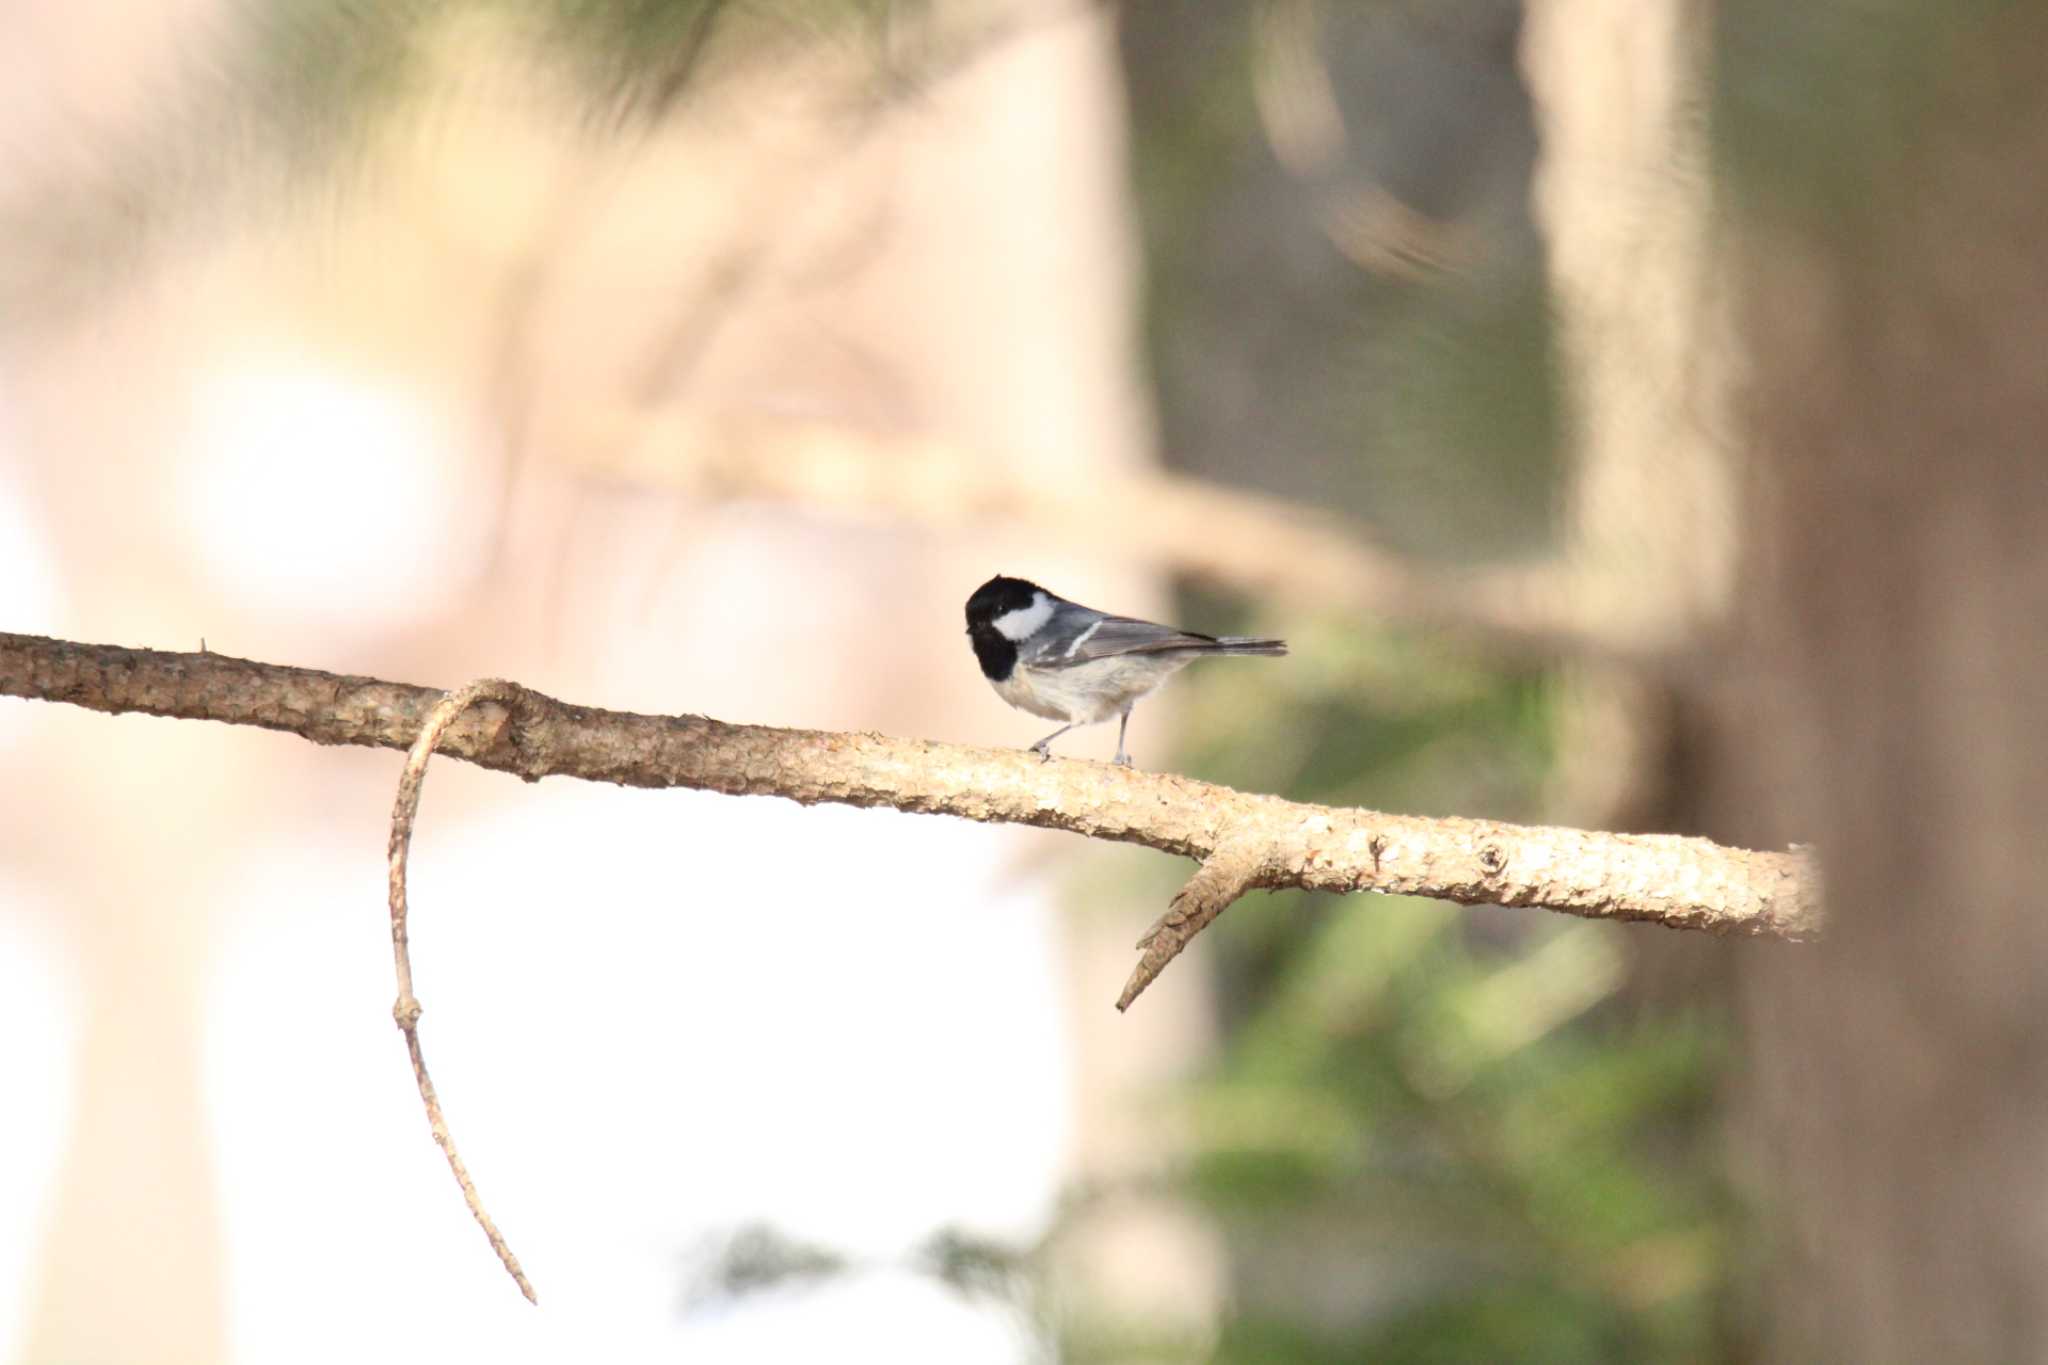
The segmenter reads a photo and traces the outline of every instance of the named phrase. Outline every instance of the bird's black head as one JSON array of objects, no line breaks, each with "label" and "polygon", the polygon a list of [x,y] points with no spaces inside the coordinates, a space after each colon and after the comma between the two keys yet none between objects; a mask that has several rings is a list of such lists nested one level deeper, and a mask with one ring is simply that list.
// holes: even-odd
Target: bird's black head
[{"label": "bird's black head", "polygon": [[998,619],[1030,609],[1044,590],[1029,581],[997,575],[980,586],[967,601],[965,609],[967,631],[984,675],[995,682],[1009,677],[1018,656],[1017,644],[995,626]]},{"label": "bird's black head", "polygon": [[990,627],[996,618],[1011,612],[1031,607],[1042,589],[1030,581],[998,575],[980,586],[967,600],[965,611],[969,633],[980,627]]}]

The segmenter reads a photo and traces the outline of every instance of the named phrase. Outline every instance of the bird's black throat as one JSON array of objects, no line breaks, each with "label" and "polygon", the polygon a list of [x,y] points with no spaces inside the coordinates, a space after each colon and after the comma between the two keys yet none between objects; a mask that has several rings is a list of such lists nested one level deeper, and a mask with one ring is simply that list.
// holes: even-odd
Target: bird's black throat
[{"label": "bird's black throat", "polygon": [[970,627],[968,632],[976,657],[985,676],[993,682],[1002,682],[1010,676],[1018,659],[1017,645],[1005,637],[990,624],[984,623]]},{"label": "bird's black throat", "polygon": [[983,673],[991,682],[1000,683],[1009,678],[1017,662],[1019,653],[1016,643],[1002,634],[995,626],[996,620],[1010,613],[1029,609],[1042,590],[1028,581],[997,575],[980,586],[969,598],[965,607],[967,630]]}]

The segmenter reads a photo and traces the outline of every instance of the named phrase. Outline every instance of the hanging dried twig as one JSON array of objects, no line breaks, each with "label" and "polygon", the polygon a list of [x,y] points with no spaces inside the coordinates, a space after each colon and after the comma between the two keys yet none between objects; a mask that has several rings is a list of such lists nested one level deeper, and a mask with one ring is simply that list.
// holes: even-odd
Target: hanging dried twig
[{"label": "hanging dried twig", "polygon": [[417,1027],[422,1008],[414,993],[409,948],[407,878],[409,849],[427,764],[450,725],[476,702],[488,700],[510,707],[524,692],[517,684],[486,678],[443,696],[431,709],[410,749],[397,791],[388,842],[390,920],[397,985],[394,1019],[401,1029],[434,1141],[441,1148],[469,1208],[504,1267],[529,1301],[537,1304],[537,1296],[510,1247],[482,1203],[474,1183],[458,1153],[425,1064]]}]

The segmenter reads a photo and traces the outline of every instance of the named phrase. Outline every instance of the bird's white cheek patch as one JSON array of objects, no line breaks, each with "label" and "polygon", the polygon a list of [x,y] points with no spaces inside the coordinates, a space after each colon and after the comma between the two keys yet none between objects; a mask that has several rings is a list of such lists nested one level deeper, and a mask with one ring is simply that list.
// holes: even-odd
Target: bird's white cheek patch
[{"label": "bird's white cheek patch", "polygon": [[1015,609],[994,618],[992,624],[999,633],[1013,643],[1025,639],[1044,626],[1054,613],[1054,606],[1048,595],[1041,591],[1035,594],[1031,606]]}]

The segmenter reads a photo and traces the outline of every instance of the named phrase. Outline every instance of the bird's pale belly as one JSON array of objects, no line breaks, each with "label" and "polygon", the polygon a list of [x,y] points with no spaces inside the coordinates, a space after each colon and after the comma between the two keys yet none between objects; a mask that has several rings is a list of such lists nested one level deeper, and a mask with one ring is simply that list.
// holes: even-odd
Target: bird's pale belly
[{"label": "bird's pale belly", "polygon": [[1019,664],[1007,679],[991,684],[1008,704],[1047,719],[1081,723],[1100,722],[1124,711],[1188,661],[1189,655],[1133,654],[1058,670],[1033,670]]}]

